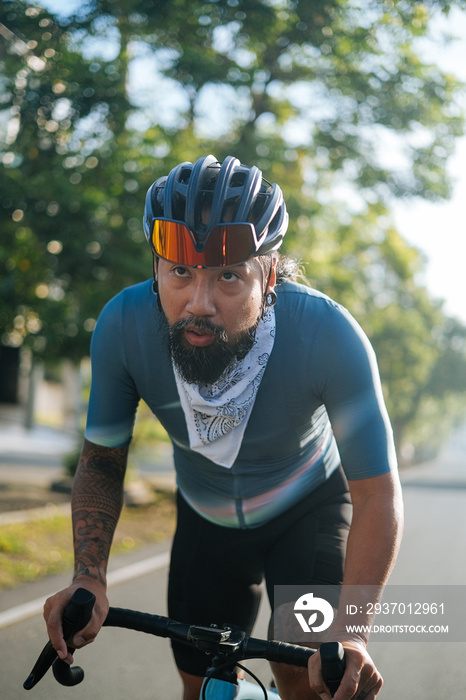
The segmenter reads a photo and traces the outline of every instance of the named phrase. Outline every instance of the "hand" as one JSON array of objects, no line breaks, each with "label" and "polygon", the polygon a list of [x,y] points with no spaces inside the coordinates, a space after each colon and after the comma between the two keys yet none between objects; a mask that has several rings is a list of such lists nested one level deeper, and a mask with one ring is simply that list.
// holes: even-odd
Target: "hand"
[{"label": "hand", "polygon": [[62,620],[64,611],[74,592],[81,587],[91,591],[97,598],[93,609],[92,616],[88,624],[83,630],[79,630],[70,642],[70,647],[80,648],[94,641],[108,614],[109,606],[104,585],[86,577],[86,580],[76,580],[73,584],[52,596],[45,601],[43,614],[47,625],[47,629],[50,640],[60,659],[69,664],[73,664],[73,658],[63,637]]},{"label": "hand", "polygon": [[[362,641],[351,641],[341,642],[345,650],[346,666],[344,675],[338,690],[335,694],[333,700],[374,700],[379,693],[383,683],[383,679],[377,670]],[[311,689],[318,694],[322,700],[331,700],[331,695],[324,683],[321,672],[319,653],[315,653],[309,660],[309,680]]]}]

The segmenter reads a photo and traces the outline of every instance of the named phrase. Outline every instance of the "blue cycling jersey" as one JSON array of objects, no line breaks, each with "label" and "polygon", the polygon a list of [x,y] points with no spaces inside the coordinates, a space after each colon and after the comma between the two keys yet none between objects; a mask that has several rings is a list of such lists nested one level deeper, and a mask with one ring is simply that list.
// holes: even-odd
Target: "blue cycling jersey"
[{"label": "blue cycling jersey", "polygon": [[244,528],[259,526],[287,510],[325,481],[341,462],[348,480],[362,479],[383,474],[397,467],[391,428],[385,407],[374,352],[362,329],[345,309],[326,296],[303,285],[286,282],[277,287],[275,342],[250,415],[238,455],[231,469],[225,469],[190,448],[186,423],[160,324],[161,314],[150,280],[124,290],[107,304],[98,321],[91,344],[92,380],[86,432],[87,439],[101,446],[115,447],[129,444],[137,407],[141,397],[161,422],[172,440],[178,487],[189,504],[207,520],[229,527]]}]

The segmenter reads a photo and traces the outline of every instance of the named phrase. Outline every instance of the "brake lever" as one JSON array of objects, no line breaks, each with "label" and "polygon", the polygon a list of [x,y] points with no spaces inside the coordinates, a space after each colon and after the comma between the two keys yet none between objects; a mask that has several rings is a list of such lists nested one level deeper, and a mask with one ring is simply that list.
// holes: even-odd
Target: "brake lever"
[{"label": "brake lever", "polygon": [[[71,667],[65,662],[59,659],[57,654],[50,641],[45,646],[31,672],[23,685],[24,689],[30,690],[39,682],[51,666],[56,680],[63,685],[69,686],[76,685],[81,682],[84,676],[84,672],[79,666]],[[95,600],[95,595],[83,588],[79,588],[74,593],[64,612],[63,619],[63,631],[65,640],[71,640],[75,633],[85,627],[90,620]],[[68,650],[72,654],[75,649],[68,646]]]}]

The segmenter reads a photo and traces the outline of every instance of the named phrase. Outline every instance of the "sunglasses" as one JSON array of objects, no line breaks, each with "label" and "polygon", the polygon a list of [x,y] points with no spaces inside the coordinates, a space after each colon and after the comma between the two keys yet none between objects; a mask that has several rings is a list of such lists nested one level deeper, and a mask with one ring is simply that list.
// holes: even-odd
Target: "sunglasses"
[{"label": "sunglasses", "polygon": [[151,238],[151,248],[156,255],[173,262],[188,266],[199,267],[220,267],[234,265],[243,262],[257,252],[266,235],[267,229],[258,240],[254,225],[250,223],[222,223],[215,226],[210,230],[202,247],[197,244],[193,233],[183,222],[160,218],[153,219]]}]

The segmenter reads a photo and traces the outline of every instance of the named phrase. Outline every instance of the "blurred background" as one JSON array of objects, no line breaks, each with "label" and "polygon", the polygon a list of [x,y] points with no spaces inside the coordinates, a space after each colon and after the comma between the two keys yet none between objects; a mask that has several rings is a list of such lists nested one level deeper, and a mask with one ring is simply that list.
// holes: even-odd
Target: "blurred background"
[{"label": "blurred background", "polygon": [[[151,183],[178,163],[211,152],[221,161],[228,153],[262,169],[266,178],[282,186],[291,218],[285,249],[302,260],[309,283],[346,306],[362,325],[377,351],[384,390],[401,462],[408,465],[432,457],[466,416],[466,326],[464,258],[465,143],[464,139],[466,2],[434,2],[259,0],[211,0],[200,2],[153,0],[26,1],[2,0],[0,27],[0,218],[0,420],[20,423],[26,430],[42,424],[80,435],[89,385],[88,343],[101,308],[120,289],[151,276],[151,257],[141,226],[145,194]],[[141,439],[164,440],[160,429],[142,406],[138,423]]]},{"label": "blurred background", "polygon": [[[0,0],[0,512],[0,592],[0,657],[3,662],[2,697],[13,700],[46,639],[40,614],[44,597],[66,585],[72,565],[69,487],[82,434],[90,380],[89,343],[102,306],[122,288],[151,277],[152,258],[141,228],[145,194],[151,183],[178,163],[212,152],[221,161],[228,153],[261,168],[267,179],[283,187],[291,219],[284,251],[301,259],[309,283],[345,305],[361,324],[375,347],[400,459],[407,518],[402,549],[391,581],[396,585],[440,584],[435,602],[449,601],[447,585],[465,585],[466,561],[461,555],[465,530],[466,370],[465,167],[466,0],[198,0]],[[140,405],[131,472],[155,488],[148,495],[134,476],[129,481],[125,502],[145,507],[124,509],[114,541],[115,568],[166,551],[175,521],[170,444],[156,420]],[[387,698],[463,699],[466,683],[465,644],[445,644],[445,636],[430,643],[374,643],[371,653],[384,674]],[[92,649],[87,682],[75,697],[102,696],[102,669],[112,669],[110,698],[133,696],[136,677],[139,698],[153,698],[155,686],[168,698],[179,697],[166,644],[154,652],[142,639],[131,655],[114,634],[111,641]],[[166,570],[144,576],[140,572],[111,591],[113,604],[164,611]],[[62,698],[63,690],[46,678],[37,690],[37,698]],[[157,658],[155,685],[149,673]]]}]

